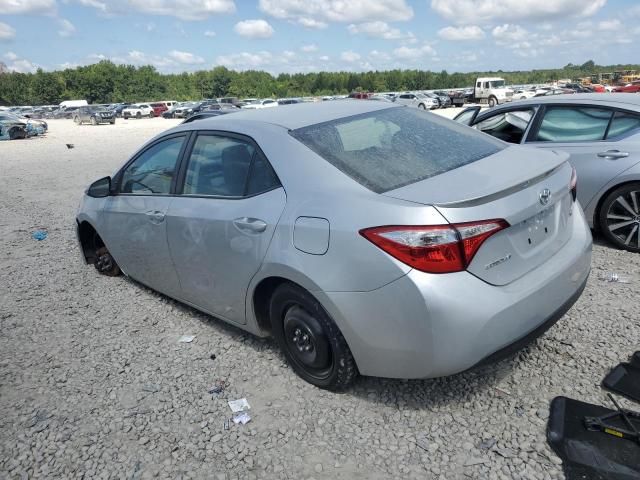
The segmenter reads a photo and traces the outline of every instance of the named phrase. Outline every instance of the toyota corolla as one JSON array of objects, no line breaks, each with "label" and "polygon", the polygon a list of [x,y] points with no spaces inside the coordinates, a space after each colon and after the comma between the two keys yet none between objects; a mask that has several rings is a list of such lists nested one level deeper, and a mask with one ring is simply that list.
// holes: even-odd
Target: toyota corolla
[{"label": "toyota corolla", "polygon": [[123,273],[153,289],[257,335],[275,337],[289,363],[302,378],[322,388],[342,390],[359,374],[399,378],[426,378],[453,374],[512,353],[551,327],[580,296],[590,271],[591,235],[576,197],[576,176],[565,154],[511,145],[430,113],[388,103],[347,100],[234,113],[178,126],[149,141],[112,176],[95,181],[83,197],[77,217],[77,231],[84,259],[106,275]]}]

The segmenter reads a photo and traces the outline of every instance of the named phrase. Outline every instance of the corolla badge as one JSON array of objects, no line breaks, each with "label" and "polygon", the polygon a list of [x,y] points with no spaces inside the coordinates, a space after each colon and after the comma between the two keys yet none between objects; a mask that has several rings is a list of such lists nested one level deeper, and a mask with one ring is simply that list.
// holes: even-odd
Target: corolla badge
[{"label": "corolla badge", "polygon": [[551,197],[551,193],[550,189],[546,188],[539,193],[539,200],[542,205],[546,205],[549,201]]}]

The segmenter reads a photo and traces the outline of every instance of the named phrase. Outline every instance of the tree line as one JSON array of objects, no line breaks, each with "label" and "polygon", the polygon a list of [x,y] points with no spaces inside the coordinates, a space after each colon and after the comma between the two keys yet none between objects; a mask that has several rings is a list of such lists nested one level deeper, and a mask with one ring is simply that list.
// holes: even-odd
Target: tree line
[{"label": "tree line", "polygon": [[575,79],[598,73],[626,70],[640,70],[640,65],[620,65],[598,66],[591,60],[581,65],[569,64],[561,68],[544,70],[449,73],[445,70],[438,72],[427,70],[400,70],[357,72],[322,72],[273,75],[264,71],[251,70],[239,72],[222,66],[190,73],[170,74],[160,73],[152,66],[117,65],[107,60],[95,64],[51,72],[39,69],[34,73],[9,72],[0,61],[0,105],[55,105],[64,100],[85,99],[91,103],[106,103],[148,101],[167,99],[180,101],[229,96],[242,97],[290,97],[344,94],[357,90],[377,92],[388,91],[446,89],[472,86],[477,76],[501,76],[510,84],[522,84],[541,83],[561,79]]}]

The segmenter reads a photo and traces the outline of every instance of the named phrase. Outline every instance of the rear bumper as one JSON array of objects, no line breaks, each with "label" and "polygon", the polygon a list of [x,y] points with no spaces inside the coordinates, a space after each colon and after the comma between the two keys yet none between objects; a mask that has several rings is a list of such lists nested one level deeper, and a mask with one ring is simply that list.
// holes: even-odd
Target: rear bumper
[{"label": "rear bumper", "polygon": [[441,275],[428,274],[413,270],[403,277],[379,289],[369,292],[316,292],[318,298],[341,329],[354,355],[360,372],[365,375],[395,378],[428,378],[455,374],[481,363],[491,362],[522,347],[552,326],[578,299],[586,283],[590,271],[592,238],[580,208],[575,211],[573,236],[553,257],[521,278],[505,286],[493,286],[466,272]]}]

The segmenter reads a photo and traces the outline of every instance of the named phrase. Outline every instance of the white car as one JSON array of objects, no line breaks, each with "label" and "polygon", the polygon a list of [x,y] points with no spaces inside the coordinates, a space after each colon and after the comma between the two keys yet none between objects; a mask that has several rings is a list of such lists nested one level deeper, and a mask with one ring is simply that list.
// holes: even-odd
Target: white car
[{"label": "white car", "polygon": [[410,106],[425,110],[429,109],[429,110],[438,108],[440,104],[437,98],[429,96],[425,94],[421,93],[411,93],[407,92],[401,94],[396,97],[395,102],[396,103]]},{"label": "white car", "polygon": [[525,90],[521,89],[519,90],[515,90],[513,96],[513,100],[522,100],[531,98],[535,96],[537,91],[533,90]]},{"label": "white car", "polygon": [[129,106],[122,111],[122,117],[126,119],[132,117],[138,118],[147,117],[151,118],[154,117],[154,111],[152,107],[148,104],[134,104]]},{"label": "white car", "polygon": [[265,99],[263,100],[257,100],[254,102],[247,105],[242,106],[243,109],[260,109],[267,108],[276,107],[278,106],[278,102],[276,100],[272,99]]}]

